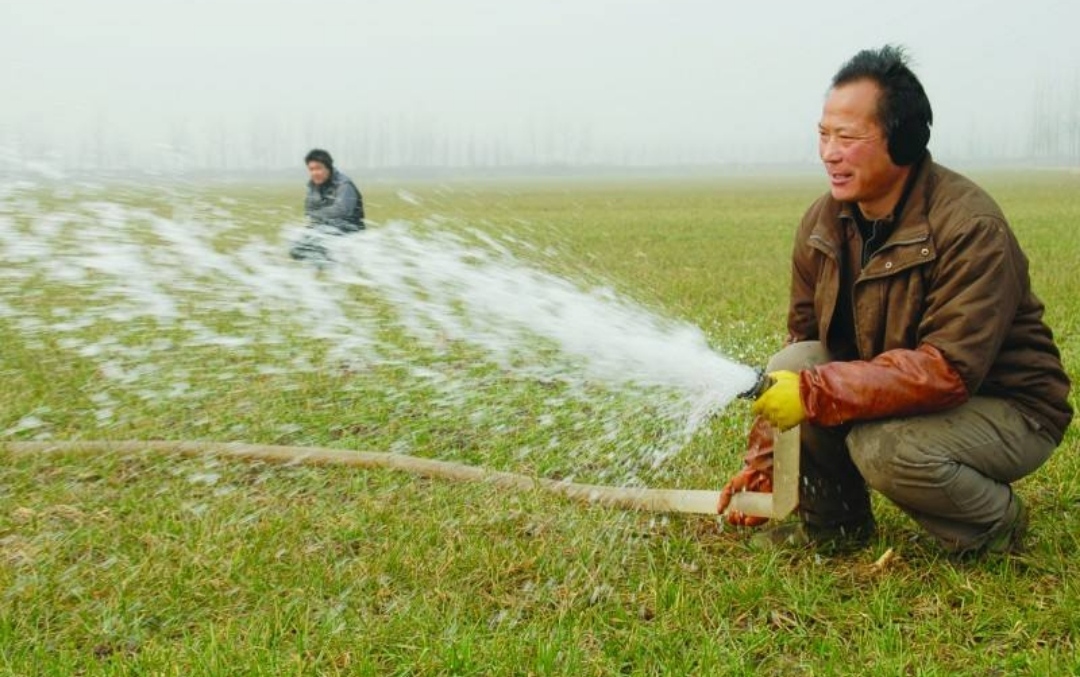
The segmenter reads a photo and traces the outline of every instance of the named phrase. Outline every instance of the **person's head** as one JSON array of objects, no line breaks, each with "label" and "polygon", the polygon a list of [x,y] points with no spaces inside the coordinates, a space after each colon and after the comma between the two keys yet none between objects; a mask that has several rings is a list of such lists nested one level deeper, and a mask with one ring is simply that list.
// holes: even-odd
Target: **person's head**
[{"label": "person's head", "polygon": [[333,172],[333,160],[331,156],[327,151],[318,148],[310,150],[305,157],[305,161],[311,181],[316,185],[321,185],[329,179]]},{"label": "person's head", "polygon": [[819,154],[829,174],[832,195],[835,199],[857,203],[868,217],[883,217],[895,206],[911,169],[925,154],[932,122],[932,109],[922,85],[907,65],[907,59],[902,48],[887,45],[877,50],[863,50],[843,65],[833,78],[819,125]]}]

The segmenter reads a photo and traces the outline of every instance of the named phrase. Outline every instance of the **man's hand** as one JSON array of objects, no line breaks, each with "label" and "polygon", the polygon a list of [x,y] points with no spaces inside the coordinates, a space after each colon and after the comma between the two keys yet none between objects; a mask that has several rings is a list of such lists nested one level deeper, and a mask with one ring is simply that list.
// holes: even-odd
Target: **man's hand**
[{"label": "man's hand", "polygon": [[[721,492],[718,505],[718,514],[723,514],[730,503],[734,494],[746,491],[772,493],[771,456],[768,460],[769,464],[767,468],[750,465],[745,466],[724,486]],[[769,518],[748,515],[736,510],[732,510],[726,515],[726,519],[729,524],[740,526],[754,527],[766,523]]]},{"label": "man's hand", "polygon": [[795,372],[783,370],[772,372],[768,375],[776,382],[752,404],[752,412],[763,417],[780,430],[787,430],[801,423],[806,418],[800,395],[799,375]]}]

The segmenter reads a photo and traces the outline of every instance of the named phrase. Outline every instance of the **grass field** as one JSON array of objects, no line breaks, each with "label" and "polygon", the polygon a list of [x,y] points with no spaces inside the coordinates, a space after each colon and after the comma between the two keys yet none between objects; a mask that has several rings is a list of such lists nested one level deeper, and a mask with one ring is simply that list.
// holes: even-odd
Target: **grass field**
[{"label": "grass field", "polygon": [[[405,309],[364,284],[340,288],[320,272],[289,273],[281,226],[299,218],[300,186],[116,185],[7,186],[0,199],[0,613],[0,673],[18,675],[354,675],[1080,674],[1080,443],[1074,423],[1057,455],[1017,488],[1032,509],[1030,552],[1009,559],[963,560],[947,557],[900,512],[875,496],[879,537],[864,551],[832,557],[810,551],[760,553],[747,546],[747,534],[704,516],[659,515],[578,504],[551,495],[415,477],[401,472],[148,454],[12,454],[3,441],[119,439],[217,440],[401,452],[544,477],[716,489],[739,467],[749,407],[736,401],[682,437],[676,396],[550,376],[573,369],[549,342],[530,342],[498,357],[419,318],[410,335]],[[436,239],[441,232],[587,289],[598,286],[662,319],[698,326],[717,351],[744,365],[762,365],[783,339],[791,235],[802,211],[824,187],[818,178],[483,182],[363,186],[374,237],[401,221]],[[1080,230],[1080,174],[975,174],[1001,203],[1032,263],[1033,280],[1072,376],[1080,375]],[[236,260],[262,275],[243,288],[228,281]],[[75,236],[99,227],[102,251]],[[874,564],[891,548],[895,556],[884,567]],[[257,256],[284,259],[260,269]]]}]

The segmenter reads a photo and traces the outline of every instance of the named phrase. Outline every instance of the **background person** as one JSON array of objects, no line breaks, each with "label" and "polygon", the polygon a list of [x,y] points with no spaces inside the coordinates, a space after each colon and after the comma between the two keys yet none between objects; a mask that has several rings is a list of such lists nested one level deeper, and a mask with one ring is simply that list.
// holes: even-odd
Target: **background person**
[{"label": "background person", "polygon": [[[745,466],[724,488],[719,506],[722,512],[736,490],[771,490],[772,425],[782,429],[802,425],[799,522],[774,526],[754,537],[760,543],[862,543],[875,532],[868,485],[896,504],[950,552],[1019,550],[1027,525],[1027,509],[1010,485],[1038,468],[1060,443],[1073,414],[1067,399],[1070,385],[1050,330],[1043,320],[1043,305],[1031,290],[1028,262],[997,204],[974,182],[934,162],[927,150],[933,116],[929,100],[899,47],[860,51],[834,75],[819,124],[819,151],[831,188],[805,212],[794,242],[787,345],[768,365],[777,382],[756,401]],[[754,526],[763,520],[730,512],[729,522]]]},{"label": "background person", "polygon": [[309,178],[304,207],[311,231],[294,244],[290,252],[293,258],[326,261],[330,260],[324,237],[342,235],[365,229],[362,195],[352,180],[334,167],[331,155],[323,149],[312,149],[305,157]]}]

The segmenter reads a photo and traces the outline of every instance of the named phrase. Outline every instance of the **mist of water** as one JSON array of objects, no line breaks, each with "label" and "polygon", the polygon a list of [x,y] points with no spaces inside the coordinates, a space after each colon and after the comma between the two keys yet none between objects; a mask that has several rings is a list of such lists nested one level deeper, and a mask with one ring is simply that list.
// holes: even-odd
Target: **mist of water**
[{"label": "mist of water", "polygon": [[[583,399],[600,389],[647,401],[648,410],[666,421],[664,438],[647,444],[654,466],[679,451],[705,420],[753,383],[754,371],[713,351],[702,332],[691,324],[662,316],[606,287],[589,286],[548,272],[512,253],[522,241],[473,229],[449,228],[436,217],[422,225],[400,222],[381,224],[355,235],[329,239],[334,263],[323,269],[287,258],[285,244],[302,230],[270,213],[239,212],[229,200],[177,203],[171,219],[101,188],[67,189],[40,201],[41,189],[11,183],[0,190],[0,281],[0,318],[15,325],[31,346],[51,337],[62,350],[94,363],[105,380],[94,397],[102,427],[120,417],[114,388],[125,388],[147,399],[194,398],[230,373],[206,374],[175,356],[198,346],[225,346],[237,360],[274,374],[394,363],[412,370],[414,378],[437,384],[447,403],[488,385],[463,371],[410,363],[409,351],[385,337],[389,326],[408,335],[416,345],[435,352],[462,342],[513,379],[559,381]],[[35,430],[49,437],[49,412],[33,412],[0,434],[10,436]],[[31,283],[54,294],[39,304],[25,297]],[[327,346],[325,358],[302,346],[309,340]],[[102,322],[112,323],[106,337],[85,330]],[[146,341],[146,325],[159,327],[160,337]],[[232,317],[227,326],[212,320],[214,312]],[[551,407],[580,405],[565,399],[549,402]],[[616,438],[621,432],[614,424],[607,435]]]}]

